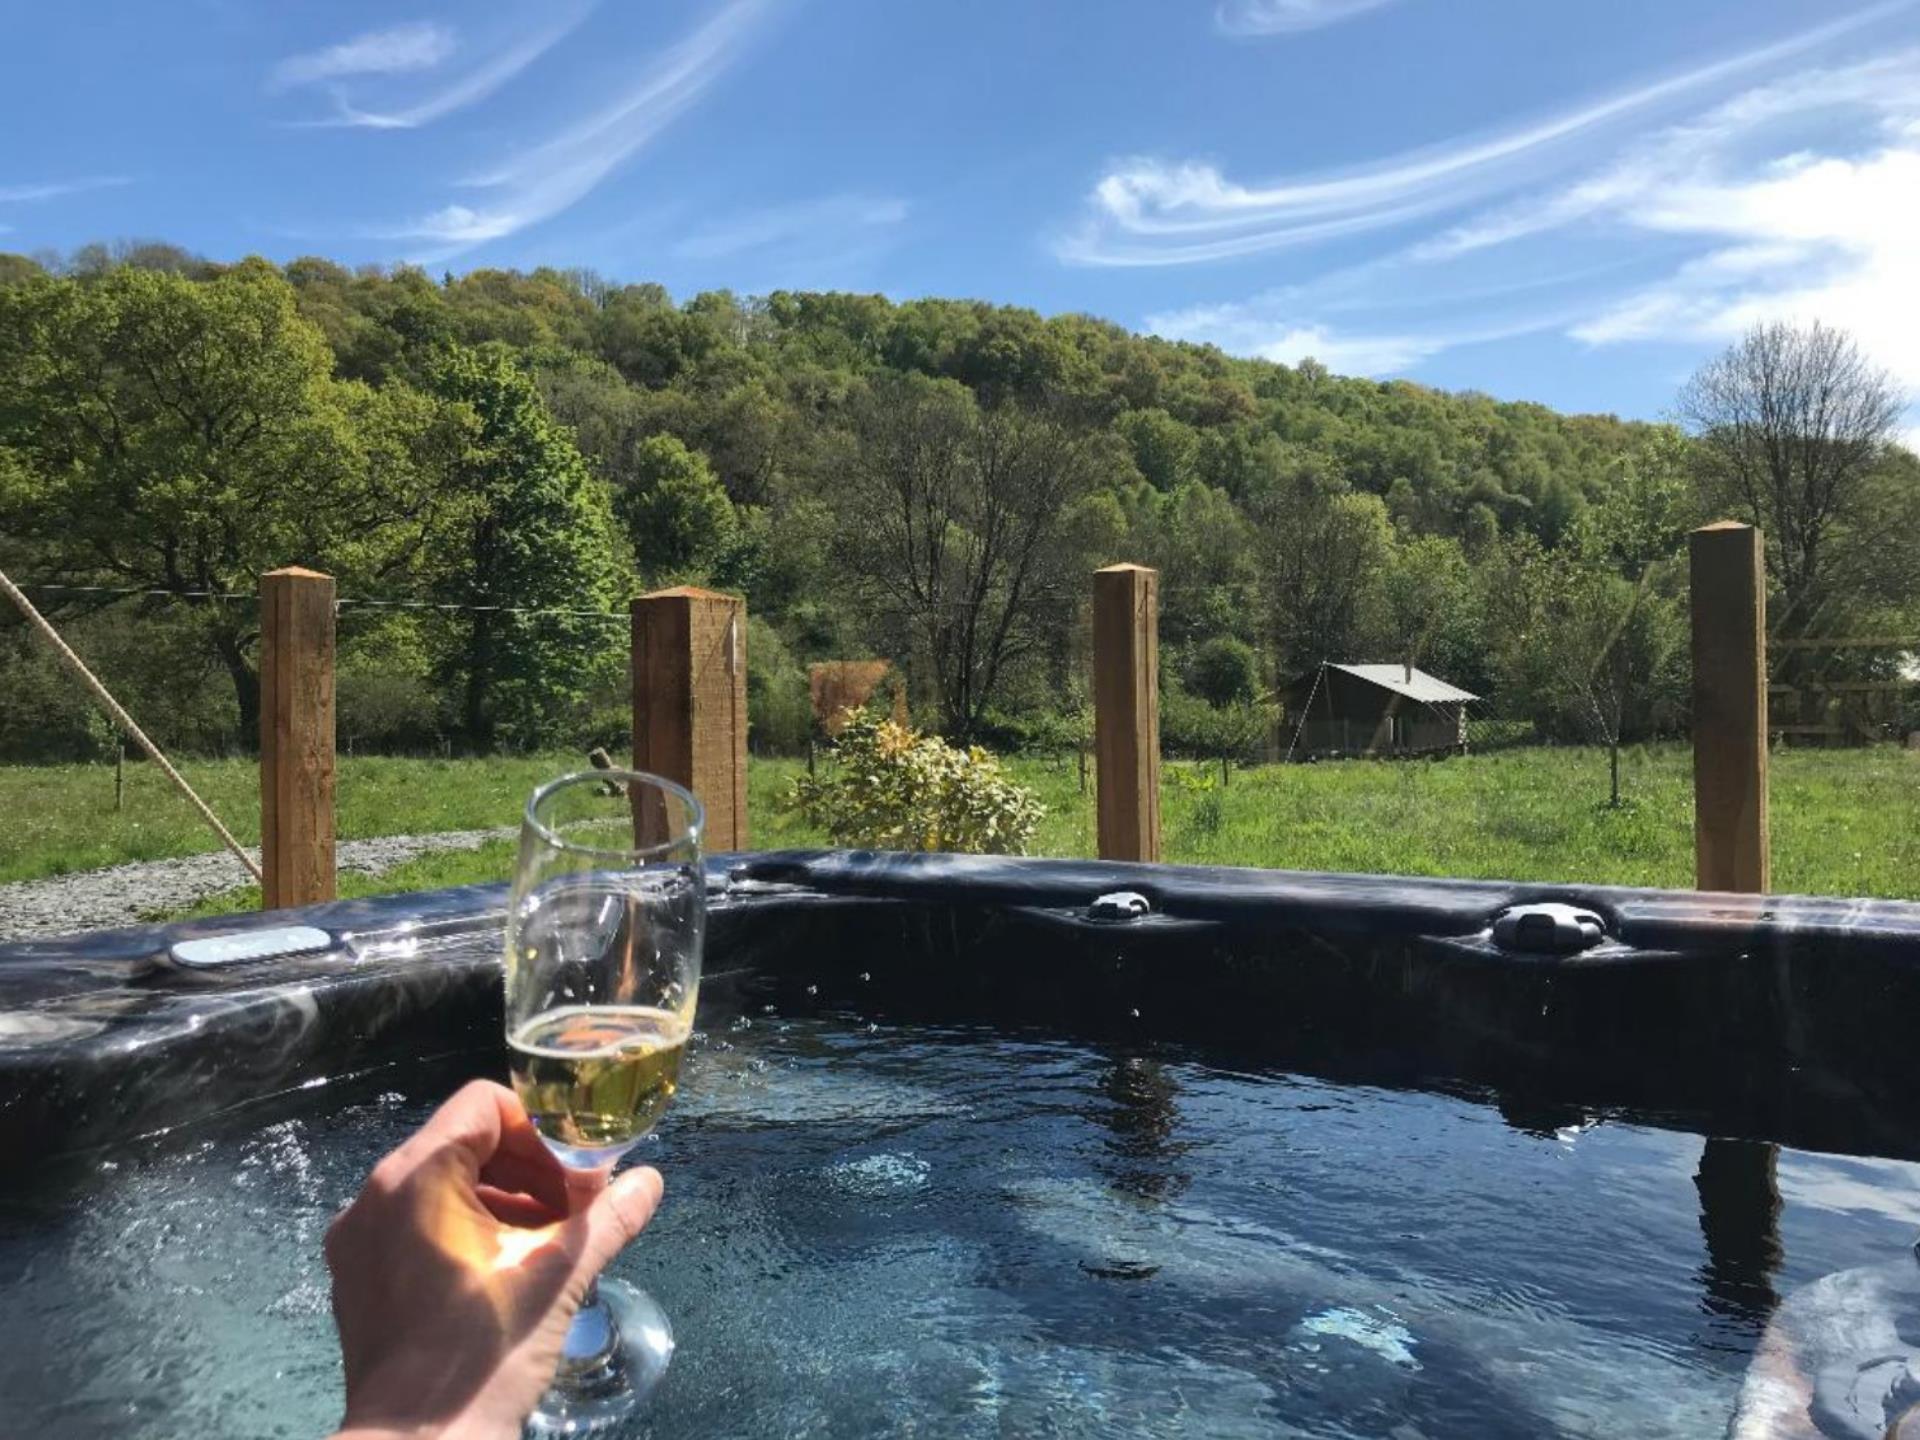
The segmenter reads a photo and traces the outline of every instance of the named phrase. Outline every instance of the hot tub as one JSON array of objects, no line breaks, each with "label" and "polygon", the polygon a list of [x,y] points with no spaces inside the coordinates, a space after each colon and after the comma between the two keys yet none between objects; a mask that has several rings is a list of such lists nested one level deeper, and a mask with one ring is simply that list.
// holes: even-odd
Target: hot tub
[{"label": "hot tub", "polygon": [[[1775,1401],[1856,1434],[1904,1392],[1902,1327],[1920,1198],[1911,1017],[1920,1013],[1920,905],[1067,862],[805,853],[716,859],[700,1035],[676,1108],[639,1153],[668,1174],[668,1205],[617,1267],[653,1290],[677,1321],[680,1358],[635,1434],[1719,1436]],[[500,1074],[500,888],[474,888],[0,947],[0,1395],[9,1434],[310,1436],[334,1421],[340,1396],[318,1237],[371,1164],[464,1077]],[[177,960],[179,941],[291,923],[318,931],[306,953],[197,966]]]}]

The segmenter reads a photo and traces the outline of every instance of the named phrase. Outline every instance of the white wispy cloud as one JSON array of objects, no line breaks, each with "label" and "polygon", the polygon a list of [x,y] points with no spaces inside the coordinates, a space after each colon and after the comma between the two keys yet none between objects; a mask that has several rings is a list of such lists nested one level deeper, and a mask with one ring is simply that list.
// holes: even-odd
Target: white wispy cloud
[{"label": "white wispy cloud", "polygon": [[1638,141],[1602,168],[1557,191],[1528,195],[1456,226],[1418,247],[1420,258],[1442,259],[1557,229],[1593,217],[1634,208],[1656,191],[1739,157],[1769,131],[1815,115],[1850,112],[1869,114],[1891,134],[1920,117],[1920,91],[1914,51],[1900,50],[1852,64],[1812,70],[1746,90],[1697,117]]},{"label": "white wispy cloud", "polygon": [[336,89],[333,96],[337,112],[331,117],[310,123],[322,126],[349,126],[378,129],[409,129],[421,126],[483,100],[508,82],[575,30],[591,10],[591,3],[563,11],[556,22],[509,45],[441,89],[407,104],[375,110],[354,104],[343,89]]},{"label": "white wispy cloud", "polygon": [[1216,25],[1225,33],[1238,36],[1262,36],[1297,33],[1339,23],[1396,2],[1392,0],[1222,0],[1216,10]]},{"label": "white wispy cloud", "polygon": [[674,244],[671,252],[680,258],[717,259],[771,247],[798,244],[811,248],[840,247],[859,242],[859,237],[899,226],[908,218],[909,205],[902,199],[844,195],[806,202],[766,208],[700,225]]},{"label": "white wispy cloud", "polygon": [[1338,373],[1381,377],[1405,371],[1454,342],[1444,336],[1385,332],[1371,333],[1337,329],[1319,321],[1289,321],[1279,306],[1259,301],[1195,307],[1148,316],[1147,329],[1164,337],[1217,345],[1230,352],[1293,365],[1309,357]]},{"label": "white wispy cloud", "polygon": [[57,198],[99,189],[123,186],[132,182],[128,176],[94,176],[66,180],[9,185],[0,185],[0,203],[25,203]]},{"label": "white wispy cloud", "polygon": [[1653,279],[1607,296],[1565,327],[1570,335],[1595,346],[1649,340],[1693,342],[1728,340],[1759,320],[1822,320],[1846,329],[1920,395],[1920,259],[1920,46],[1806,71],[1750,88],[1699,115],[1640,139],[1603,167],[1557,190],[1526,196],[1465,222],[1411,249],[1407,259],[1435,271],[1485,252],[1501,263],[1529,240],[1560,245],[1598,237],[1617,248],[1632,248],[1636,235],[1683,251]]},{"label": "white wispy cloud", "polygon": [[417,21],[368,32],[346,41],[315,51],[289,57],[276,64],[269,78],[270,88],[285,89],[359,76],[400,74],[434,68],[455,52],[455,35],[450,26],[428,21]]},{"label": "white wispy cloud", "polygon": [[[1821,321],[1847,329],[1910,390],[1920,414],[1920,151],[1920,47],[1881,47],[1861,57],[1788,64],[1678,116],[1642,122],[1554,185],[1511,186],[1479,212],[1375,258],[1234,299],[1151,314],[1146,323],[1159,333],[1289,362],[1310,354],[1335,368],[1376,375],[1403,373],[1454,347],[1548,331],[1597,347],[1654,341],[1698,347],[1725,342],[1760,320]],[[1354,217],[1335,212],[1292,223],[1345,223]]]},{"label": "white wispy cloud", "polygon": [[1401,224],[1513,191],[1543,178],[1543,166],[1566,163],[1570,146],[1739,76],[1795,56],[1907,6],[1911,0],[1893,0],[1766,46],[1618,93],[1554,117],[1483,138],[1468,138],[1332,173],[1292,177],[1256,186],[1231,180],[1210,162],[1135,158],[1117,163],[1093,187],[1082,220],[1054,248],[1069,263],[1109,266],[1167,266],[1219,261]]},{"label": "white wispy cloud", "polygon": [[389,93],[362,99],[364,90],[392,91],[391,77],[437,69],[460,48],[452,27],[422,21],[365,35],[338,46],[285,61],[273,73],[270,89],[320,86],[332,102],[331,114],[290,122],[302,128],[354,127],[384,130],[416,129],[487,98],[574,31],[592,10],[595,0],[550,7],[554,17],[543,27],[499,45],[436,89],[407,96]]},{"label": "white wispy cloud", "polygon": [[[1192,306],[1148,315],[1145,328],[1163,337],[1215,345],[1228,352],[1293,364],[1310,357],[1339,373],[1384,377],[1410,372],[1430,358],[1457,347],[1498,341],[1566,326],[1581,312],[1562,298],[1533,293],[1552,286],[1548,279],[1465,289],[1439,302],[1439,315],[1421,316],[1419,303],[1399,303],[1384,295],[1370,302],[1345,295],[1350,275],[1336,275],[1323,282],[1276,288],[1244,300]],[[1363,267],[1379,280],[1386,276],[1374,267]]]},{"label": "white wispy cloud", "polygon": [[398,227],[372,232],[376,237],[423,243],[426,249],[414,258],[431,261],[516,232],[570,208],[694,104],[734,61],[770,0],[731,0],[704,24],[661,55],[625,94],[588,120],[465,182],[470,187],[494,194],[483,204],[450,204]]},{"label": "white wispy cloud", "polygon": [[1703,237],[1724,243],[1571,329],[1575,337],[1597,345],[1636,339],[1725,339],[1762,320],[1820,320],[1850,331],[1870,353],[1920,396],[1920,132],[1910,141],[1858,158],[1792,157],[1757,176],[1702,180],[1674,187],[1623,219],[1648,229]]},{"label": "white wispy cloud", "polygon": [[1443,237],[1436,256],[1501,245],[1583,223],[1695,242],[1693,253],[1658,278],[1608,302],[1568,331],[1594,347],[1636,340],[1726,340],[1757,321],[1817,319],[1842,326],[1920,397],[1920,239],[1920,47],[1762,85],[1691,122],[1656,136],[1574,190],[1513,207]]}]

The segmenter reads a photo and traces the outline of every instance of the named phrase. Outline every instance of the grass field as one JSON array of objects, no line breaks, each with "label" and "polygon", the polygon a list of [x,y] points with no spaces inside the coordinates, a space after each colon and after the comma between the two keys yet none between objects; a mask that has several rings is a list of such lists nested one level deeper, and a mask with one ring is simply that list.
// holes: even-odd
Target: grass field
[{"label": "grass field", "polygon": [[[1583,749],[1525,749],[1431,763],[1346,762],[1237,771],[1224,787],[1212,766],[1168,765],[1162,801],[1167,858],[1176,862],[1685,887],[1692,875],[1690,752],[1682,745],[1630,750],[1622,759],[1627,805],[1616,812],[1605,807],[1605,756]],[[1773,866],[1776,891],[1920,898],[1920,754],[1887,749],[1782,752],[1773,761]],[[212,837],[151,766],[129,765],[125,809],[115,814],[110,766],[0,767],[0,882],[217,849]],[[339,771],[338,824],[340,839],[512,825],[532,785],[578,763],[574,756],[457,759],[342,758]],[[1018,759],[1012,769],[1048,806],[1035,852],[1081,857],[1095,852],[1092,797],[1081,793],[1073,764]],[[342,876],[342,894],[362,894],[505,878],[512,847],[503,842],[472,852],[433,854],[374,878]],[[755,848],[819,845],[823,839],[788,811],[784,796],[802,762],[756,759],[749,778]],[[187,776],[243,840],[257,840],[257,770],[251,761],[189,763]],[[237,891],[204,907],[221,910],[257,905],[257,893]]]}]

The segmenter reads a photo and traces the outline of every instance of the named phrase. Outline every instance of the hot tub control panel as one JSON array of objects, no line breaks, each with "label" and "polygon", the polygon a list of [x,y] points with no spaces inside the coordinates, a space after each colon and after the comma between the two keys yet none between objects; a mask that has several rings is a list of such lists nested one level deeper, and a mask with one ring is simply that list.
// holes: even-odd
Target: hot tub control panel
[{"label": "hot tub control panel", "polygon": [[329,932],[310,926],[283,926],[261,930],[253,930],[177,941],[168,948],[174,962],[189,968],[204,969],[328,950],[335,943]]}]

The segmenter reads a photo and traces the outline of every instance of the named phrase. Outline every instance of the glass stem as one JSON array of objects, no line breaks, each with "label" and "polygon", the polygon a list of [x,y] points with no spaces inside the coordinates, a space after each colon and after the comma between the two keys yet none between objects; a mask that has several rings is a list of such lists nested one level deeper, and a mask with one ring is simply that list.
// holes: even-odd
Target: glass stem
[{"label": "glass stem", "polygon": [[563,1346],[562,1371],[576,1372],[594,1368],[603,1363],[619,1342],[616,1320],[601,1300],[596,1278],[590,1285],[570,1326]]}]

